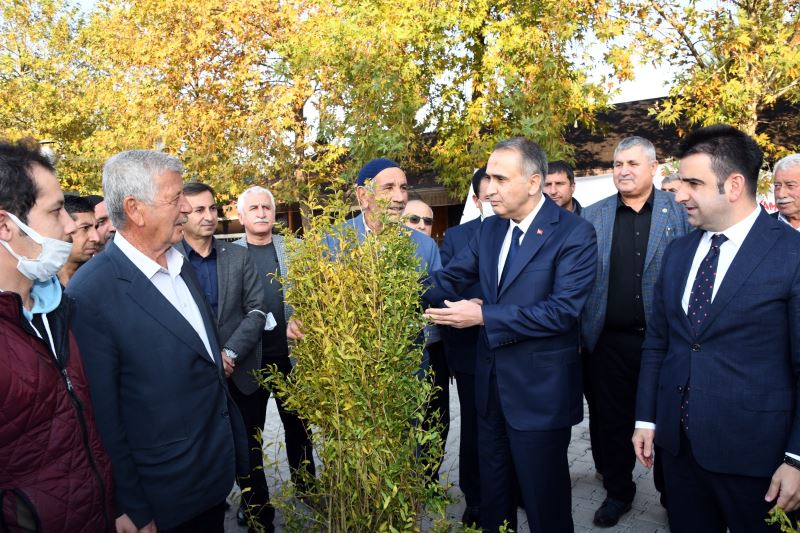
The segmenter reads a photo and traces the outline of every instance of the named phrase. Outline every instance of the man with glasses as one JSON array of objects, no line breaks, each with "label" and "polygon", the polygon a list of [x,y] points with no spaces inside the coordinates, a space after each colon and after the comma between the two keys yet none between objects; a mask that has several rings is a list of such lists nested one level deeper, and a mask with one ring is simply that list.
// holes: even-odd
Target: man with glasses
[{"label": "man with glasses", "polygon": [[414,199],[408,201],[403,212],[403,220],[406,226],[419,231],[430,237],[432,236],[433,220],[433,212],[430,206],[422,200]]}]

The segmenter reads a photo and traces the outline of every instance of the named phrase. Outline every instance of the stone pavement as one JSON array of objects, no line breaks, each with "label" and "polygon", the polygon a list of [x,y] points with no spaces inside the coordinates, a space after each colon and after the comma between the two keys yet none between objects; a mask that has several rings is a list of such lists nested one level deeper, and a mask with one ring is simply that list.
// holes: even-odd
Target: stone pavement
[{"label": "stone pavement", "polygon": [[[637,485],[637,494],[631,511],[627,513],[616,527],[605,529],[594,527],[592,523],[593,514],[605,497],[601,482],[596,479],[589,442],[588,417],[587,412],[584,421],[573,428],[571,441],[568,454],[572,481],[572,507],[576,533],[596,532],[619,533],[664,533],[669,531],[665,510],[660,506],[658,496],[653,484],[651,472],[637,464],[634,473]],[[460,428],[460,416],[455,383],[450,386],[451,425],[446,447],[446,455],[439,473],[443,483],[452,483],[450,493],[457,502],[447,509],[448,516],[454,523],[459,520],[464,508],[458,484],[458,440]],[[289,477],[283,441],[283,431],[273,398],[269,403],[264,434],[265,447],[268,455],[276,461],[276,467],[266,471],[271,493],[275,492]],[[235,510],[238,505],[238,495],[235,491],[228,499],[233,504],[226,517],[226,533],[246,533],[246,528],[239,527],[235,518]],[[518,518],[519,533],[529,533],[525,512],[520,510]],[[281,532],[282,519],[279,513],[275,522],[277,532]]]}]

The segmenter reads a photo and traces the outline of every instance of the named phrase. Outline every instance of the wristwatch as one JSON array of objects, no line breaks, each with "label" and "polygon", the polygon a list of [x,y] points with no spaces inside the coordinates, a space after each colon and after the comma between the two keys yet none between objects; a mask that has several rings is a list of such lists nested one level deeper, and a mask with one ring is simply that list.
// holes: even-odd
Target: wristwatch
[{"label": "wristwatch", "polygon": [[228,348],[223,348],[223,350],[228,357],[233,361],[236,362],[239,356],[236,352]]},{"label": "wristwatch", "polygon": [[783,462],[788,465],[796,469],[800,470],[800,460],[797,459],[788,455],[785,455],[784,458]]}]

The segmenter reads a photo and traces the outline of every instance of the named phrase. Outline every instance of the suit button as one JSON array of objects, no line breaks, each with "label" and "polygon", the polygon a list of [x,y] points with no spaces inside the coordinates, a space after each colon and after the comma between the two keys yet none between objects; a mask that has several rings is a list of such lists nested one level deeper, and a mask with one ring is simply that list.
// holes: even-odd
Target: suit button
[{"label": "suit button", "polygon": [[222,413],[222,417],[224,418],[228,418],[229,416],[229,412],[227,411],[223,411]]},{"label": "suit button", "polygon": [[681,386],[677,386],[677,390],[680,394],[681,393],[683,392],[683,387]]},{"label": "suit button", "polygon": [[691,350],[694,352],[698,352],[701,351],[701,346],[698,344],[696,343],[691,346]]}]

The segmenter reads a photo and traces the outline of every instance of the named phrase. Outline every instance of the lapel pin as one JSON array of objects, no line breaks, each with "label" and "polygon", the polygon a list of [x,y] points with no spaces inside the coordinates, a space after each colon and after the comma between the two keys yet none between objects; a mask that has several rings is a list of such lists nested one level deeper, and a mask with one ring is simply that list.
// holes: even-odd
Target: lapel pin
[{"label": "lapel pin", "polygon": [[666,208],[662,208],[662,213],[667,213],[668,211],[669,210],[665,207]]},{"label": "lapel pin", "polygon": [[538,228],[536,233],[538,234],[536,235],[543,235],[544,232],[543,231],[541,228]]}]

